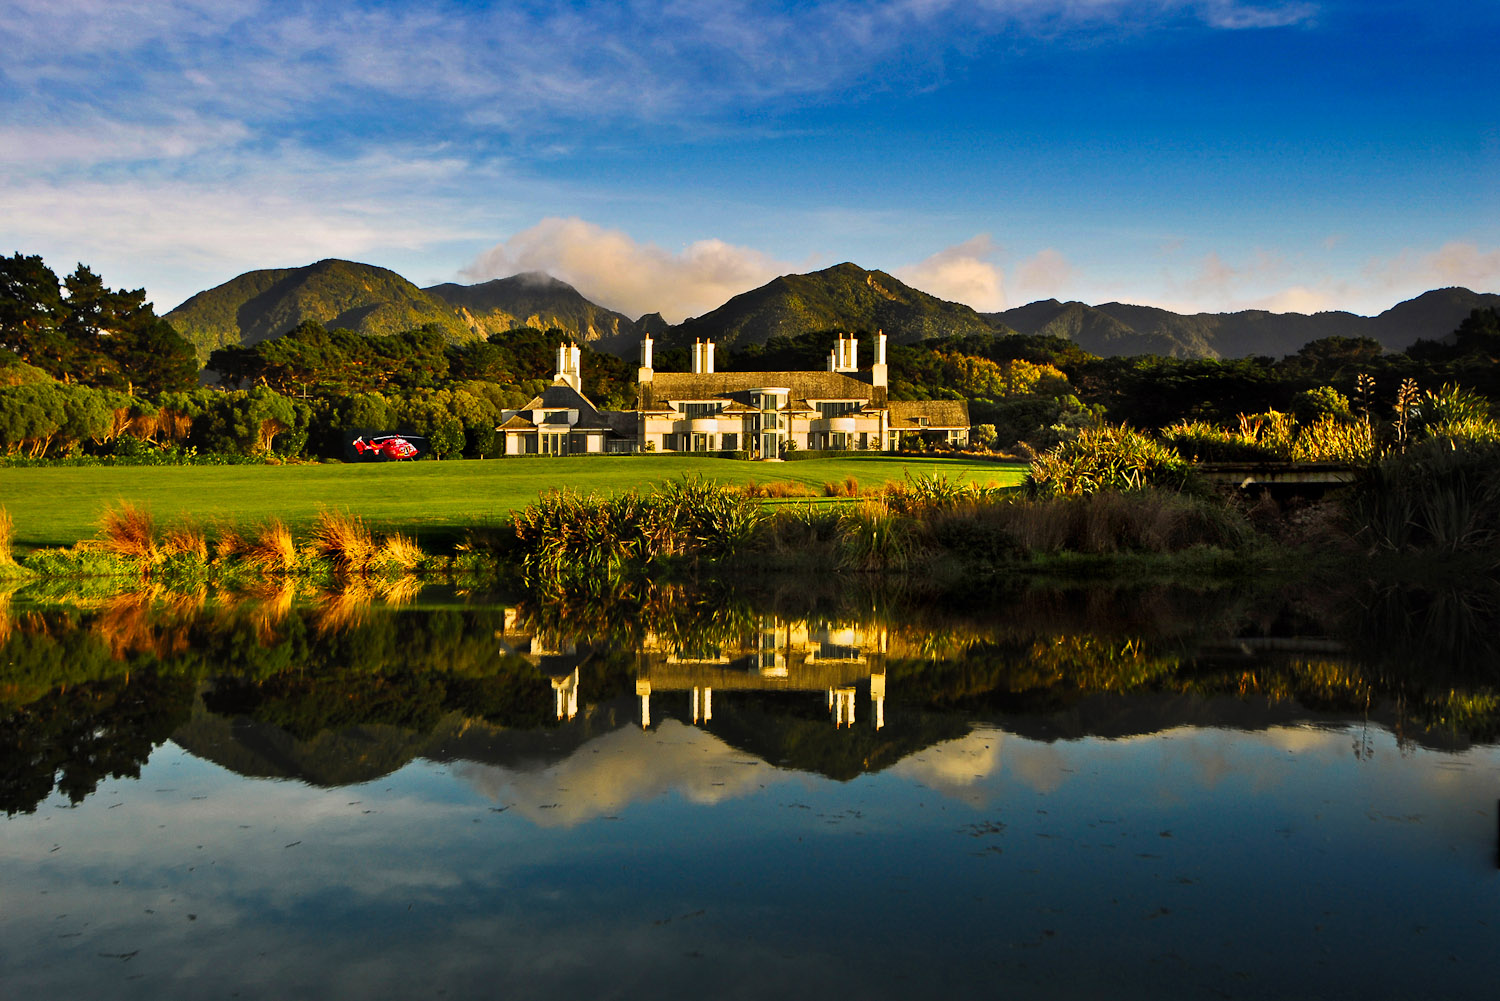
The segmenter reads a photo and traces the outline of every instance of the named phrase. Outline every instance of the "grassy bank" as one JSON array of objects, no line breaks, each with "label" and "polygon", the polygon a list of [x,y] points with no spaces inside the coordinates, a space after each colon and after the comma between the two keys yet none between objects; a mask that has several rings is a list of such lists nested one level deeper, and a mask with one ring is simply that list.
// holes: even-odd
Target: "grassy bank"
[{"label": "grassy bank", "polygon": [[8,511],[15,527],[14,544],[20,549],[68,546],[96,536],[104,511],[125,502],[152,513],[161,524],[188,517],[196,522],[248,526],[277,518],[297,533],[311,529],[322,509],[357,511],[376,531],[404,531],[429,548],[446,548],[468,527],[499,522],[546,491],[565,486],[584,493],[610,494],[650,486],[693,472],[723,484],[786,482],[821,495],[824,484],[853,478],[868,486],[938,473],[957,482],[1017,484],[1025,474],[1025,465],[954,459],[860,456],[781,463],[763,463],[677,456],[602,457],[292,466],[57,468],[19,468],[0,471],[0,506]]}]

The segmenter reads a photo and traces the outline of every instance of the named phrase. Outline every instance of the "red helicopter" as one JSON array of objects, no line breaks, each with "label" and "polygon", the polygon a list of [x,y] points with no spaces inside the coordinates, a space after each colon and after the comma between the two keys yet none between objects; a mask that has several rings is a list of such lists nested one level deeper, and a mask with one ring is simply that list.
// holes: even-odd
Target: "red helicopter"
[{"label": "red helicopter", "polygon": [[[383,435],[381,436],[372,436],[368,443],[362,435],[352,443],[357,453],[373,452],[379,457],[389,460],[403,460],[416,457],[421,449],[406,437],[395,435]],[[415,439],[419,436],[409,436]]]}]

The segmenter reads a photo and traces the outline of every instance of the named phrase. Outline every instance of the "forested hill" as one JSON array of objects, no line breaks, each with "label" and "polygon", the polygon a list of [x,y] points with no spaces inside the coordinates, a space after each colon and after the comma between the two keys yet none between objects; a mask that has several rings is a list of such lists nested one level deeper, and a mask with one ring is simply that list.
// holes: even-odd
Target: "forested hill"
[{"label": "forested hill", "polygon": [[432,286],[422,290],[451,306],[471,329],[485,337],[525,326],[541,330],[562,329],[574,334],[580,341],[605,349],[633,352],[640,335],[635,320],[591,302],[569,284],[545,274],[531,272],[468,286],[451,283]]},{"label": "forested hill", "polygon": [[1282,357],[1296,352],[1305,344],[1328,337],[1372,338],[1389,350],[1402,351],[1419,339],[1437,340],[1455,329],[1474,309],[1500,306],[1500,295],[1476,293],[1462,287],[1432,290],[1371,318],[1337,310],[1312,314],[1278,313],[1256,310],[1228,313],[1179,314],[1164,309],[1114,302],[1093,306],[1078,302],[1039,301],[1007,311],[985,314],[986,319],[1024,333],[1065,337],[1085,350],[1101,356],[1154,354],[1167,357],[1190,358]]},{"label": "forested hill", "polygon": [[423,291],[393,271],[365,264],[329,259],[301,268],[252,271],[192,297],[165,316],[172,325],[196,350],[201,360],[218,347],[250,345],[279,336],[309,320],[331,328],[343,328],[366,334],[389,335],[425,326],[433,327],[455,341],[478,337],[446,302]]},{"label": "forested hill", "polygon": [[808,274],[786,275],[735,297],[708,313],[669,327],[656,312],[635,320],[588,300],[568,283],[534,272],[468,286],[448,283],[421,289],[390,270],[349,261],[327,260],[301,268],[252,271],[197,295],[165,315],[180,335],[194,347],[201,363],[218,347],[245,346],[276,337],[308,321],[369,335],[390,335],[425,326],[456,342],[527,328],[560,331],[601,351],[633,360],[640,337],[649,332],[664,349],[684,346],[696,339],[712,339],[724,351],[740,351],[811,331],[885,332],[893,345],[986,334],[1026,333],[1060,337],[1099,357],[1154,355],[1178,358],[1283,357],[1326,337],[1371,338],[1390,350],[1403,350],[1419,339],[1438,339],[1450,333],[1473,309],[1500,306],[1500,296],[1452,288],[1430,291],[1370,318],[1342,311],[1307,314],[1252,311],[1183,315],[1159,308],[1115,302],[1098,305],[1047,300],[988,315],[922,292],[885,273],[846,263]]},{"label": "forested hill", "polygon": [[848,262],[810,274],[781,276],[754,290],[736,296],[717,309],[673,327],[662,337],[665,344],[679,346],[700,338],[714,340],[720,348],[759,346],[774,337],[789,337],[813,330],[884,331],[892,343],[903,344],[934,338],[1010,331],[997,327],[968,306],[943,300],[912,288],[884,272],[866,270]]}]

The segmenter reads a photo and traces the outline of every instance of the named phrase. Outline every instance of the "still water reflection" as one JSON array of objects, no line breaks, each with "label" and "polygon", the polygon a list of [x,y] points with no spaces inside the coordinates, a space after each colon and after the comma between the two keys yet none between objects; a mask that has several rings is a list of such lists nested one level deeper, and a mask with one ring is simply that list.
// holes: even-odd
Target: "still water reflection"
[{"label": "still water reflection", "polygon": [[432,596],[398,610],[365,598],[274,596],[268,601],[117,599],[88,606],[13,606],[5,617],[1,663],[0,978],[6,998],[647,996],[690,991],[718,996],[1327,997],[1492,997],[1500,962],[1495,665],[1484,637],[1488,605],[1430,595],[1380,595],[1321,607],[1311,596],[1079,591],[993,595],[958,610],[733,592],[658,595],[626,609],[507,606]]}]

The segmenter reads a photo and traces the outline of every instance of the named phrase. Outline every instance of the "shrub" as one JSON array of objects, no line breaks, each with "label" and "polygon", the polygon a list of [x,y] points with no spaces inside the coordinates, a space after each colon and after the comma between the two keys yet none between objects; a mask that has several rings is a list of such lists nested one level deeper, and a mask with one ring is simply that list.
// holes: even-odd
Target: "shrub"
[{"label": "shrub", "polygon": [[566,491],[550,492],[513,516],[512,523],[524,578],[530,583],[559,582],[591,586],[606,584],[667,558],[685,556],[719,558],[731,555],[746,545],[765,516],[760,507],[739,491],[732,492],[699,478],[685,478],[664,483],[648,496],[631,492],[603,498]]},{"label": "shrub", "polygon": [[1032,462],[1026,483],[1029,492],[1036,496],[1079,495],[1112,490],[1134,490],[1156,487],[1181,490],[1192,482],[1191,467],[1176,451],[1150,437],[1123,426],[1103,425],[1082,431],[1077,438],[1040,455]]},{"label": "shrub", "polygon": [[883,503],[866,502],[844,508],[840,513],[838,524],[839,542],[838,564],[841,568],[868,571],[909,569],[917,555],[915,524],[911,519],[898,514]]},{"label": "shrub", "polygon": [[1261,443],[1254,438],[1239,432],[1227,430],[1203,421],[1182,421],[1161,431],[1163,440],[1182,456],[1194,461],[1211,462],[1255,462],[1278,461],[1287,457],[1275,448]]},{"label": "shrub", "polygon": [[1370,424],[1361,421],[1350,422],[1327,415],[1301,428],[1293,445],[1292,460],[1302,462],[1335,462],[1363,464],[1373,461],[1376,454],[1374,433]]},{"label": "shrub", "polygon": [[1358,485],[1350,505],[1356,533],[1375,548],[1399,550],[1433,548],[1454,552],[1493,548],[1500,540],[1500,445],[1493,441],[1429,440],[1412,445],[1406,452],[1392,455],[1370,469]]}]

